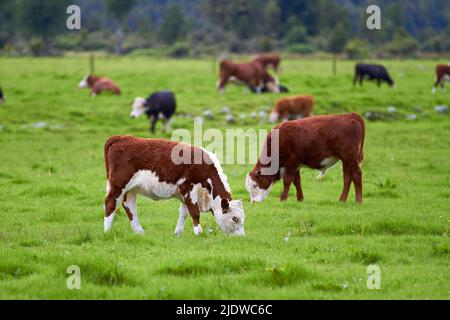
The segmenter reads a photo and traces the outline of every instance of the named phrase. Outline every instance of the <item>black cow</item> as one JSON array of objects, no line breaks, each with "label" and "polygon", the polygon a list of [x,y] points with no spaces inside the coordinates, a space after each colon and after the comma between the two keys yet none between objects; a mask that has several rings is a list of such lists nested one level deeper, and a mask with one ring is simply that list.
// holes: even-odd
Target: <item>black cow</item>
[{"label": "black cow", "polygon": [[380,65],[372,64],[357,64],[355,68],[355,75],[353,83],[355,86],[358,80],[360,85],[363,86],[363,79],[366,78],[369,80],[376,80],[379,87],[383,81],[387,82],[391,87],[395,84],[393,79],[390,76],[387,70],[384,66]]},{"label": "black cow", "polygon": [[0,86],[0,103],[3,103],[6,99],[5,98],[2,90]]},{"label": "black cow", "polygon": [[156,92],[152,94],[146,99],[139,97],[135,99],[132,107],[132,111],[130,116],[135,119],[146,113],[149,119],[151,119],[151,126],[150,130],[153,134],[155,132],[155,128],[156,122],[161,118],[164,122],[164,131],[167,131],[171,117],[172,117],[176,110],[176,101],[175,96],[172,92],[166,91],[162,91],[160,92]]}]

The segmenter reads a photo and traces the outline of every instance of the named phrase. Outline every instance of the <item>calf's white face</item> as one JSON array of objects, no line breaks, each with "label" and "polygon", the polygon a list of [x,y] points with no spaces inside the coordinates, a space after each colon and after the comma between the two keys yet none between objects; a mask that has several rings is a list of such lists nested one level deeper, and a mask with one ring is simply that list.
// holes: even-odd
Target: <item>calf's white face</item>
[{"label": "calf's white face", "polygon": [[147,100],[141,97],[137,97],[134,101],[132,107],[132,111],[130,115],[131,118],[137,118],[144,114],[146,110],[145,104]]},{"label": "calf's white face", "polygon": [[88,88],[89,86],[88,81],[87,83],[88,76],[86,76],[80,81],[79,86],[81,88]]},{"label": "calf's white face", "polygon": [[273,184],[270,185],[268,189],[264,189],[260,188],[256,182],[249,176],[251,175],[247,175],[246,180],[246,188],[250,195],[251,202],[262,202],[269,194],[273,185]]},{"label": "calf's white face", "polygon": [[245,219],[245,215],[242,204],[241,200],[233,200],[229,202],[229,208],[225,212],[215,215],[216,221],[224,232],[228,234],[236,235],[241,236],[245,235],[244,224]]}]

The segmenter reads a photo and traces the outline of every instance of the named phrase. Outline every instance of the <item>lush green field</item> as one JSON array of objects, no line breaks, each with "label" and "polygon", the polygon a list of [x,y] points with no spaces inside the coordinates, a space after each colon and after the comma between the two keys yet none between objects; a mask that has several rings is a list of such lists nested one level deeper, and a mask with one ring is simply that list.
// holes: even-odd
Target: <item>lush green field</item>
[{"label": "lush green field", "polygon": [[[354,204],[352,188],[350,202],[343,204],[338,202],[342,184],[341,165],[332,168],[322,183],[315,180],[316,172],[302,168],[305,203],[296,203],[294,189],[287,203],[278,202],[282,185],[277,185],[264,203],[251,204],[245,188],[245,176],[252,166],[229,165],[224,167],[235,198],[243,198],[246,215],[246,237],[229,237],[219,230],[195,238],[189,217],[184,235],[177,238],[173,233],[178,217],[178,200],[156,202],[143,198],[139,200],[140,219],[146,233],[141,236],[133,234],[123,210],[117,217],[111,234],[103,235],[103,201],[105,193],[105,173],[103,161],[103,144],[110,135],[125,134],[149,137],[147,119],[130,120],[131,103],[135,96],[146,96],[150,91],[167,88],[176,92],[180,111],[200,116],[206,107],[216,112],[216,119],[207,121],[205,127],[225,129],[227,125],[219,110],[226,105],[237,115],[270,108],[279,95],[253,95],[243,92],[243,87],[230,87],[226,94],[216,94],[213,61],[154,60],[147,58],[97,58],[97,72],[113,78],[122,86],[122,97],[104,96],[93,98],[76,86],[87,70],[87,58],[74,57],[48,59],[0,58],[0,82],[8,98],[7,103],[0,106],[0,298],[77,299],[82,298],[195,299],[347,299],[450,298],[449,240],[450,178],[450,116],[436,114],[434,106],[450,103],[450,92],[431,95],[435,61],[385,61],[398,85],[394,89],[369,83],[362,88],[352,88],[353,62],[339,62],[337,77],[332,76],[330,61],[285,61],[281,81],[295,93],[310,93],[316,97],[316,114],[376,111],[386,112],[387,106],[396,106],[400,115],[393,121],[368,122],[363,170],[365,203],[361,206]],[[381,270],[381,290],[369,290],[366,285],[368,264],[377,264]],[[75,264],[81,268],[81,290],[68,290],[66,268]],[[270,128],[268,124],[252,119],[239,120],[232,128]],[[176,117],[172,128],[193,128],[193,119]],[[204,230],[214,222],[210,214],[201,217]],[[414,113],[419,118],[415,121],[406,120],[405,116]],[[33,128],[38,121],[47,123],[45,128]]]}]

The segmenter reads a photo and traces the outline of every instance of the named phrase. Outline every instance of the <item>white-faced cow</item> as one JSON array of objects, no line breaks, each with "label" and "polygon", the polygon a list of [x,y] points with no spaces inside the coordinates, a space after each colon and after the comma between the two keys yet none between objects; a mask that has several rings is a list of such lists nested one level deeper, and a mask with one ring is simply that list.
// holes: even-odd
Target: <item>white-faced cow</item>
[{"label": "white-faced cow", "polygon": [[[346,202],[351,183],[355,185],[356,201],[362,204],[362,176],[361,165],[363,158],[363,152],[365,132],[365,124],[363,118],[356,113],[342,115],[331,115],[317,116],[299,120],[288,121],[276,126],[279,146],[278,157],[279,164],[275,174],[266,174],[262,171],[272,164],[262,164],[261,158],[247,177],[246,187],[250,194],[251,201],[262,201],[266,198],[275,182],[283,178],[284,183],[284,189],[281,195],[281,201],[287,200],[290,186],[293,183],[297,190],[297,200],[301,202],[304,198],[301,187],[300,168],[304,166],[322,171],[320,177],[324,175],[326,170],[341,160],[343,163],[344,185],[340,200]],[[262,152],[271,161],[275,159],[271,152],[273,143],[272,139],[273,129],[268,135]]]},{"label": "white-faced cow", "polygon": [[355,86],[358,81],[361,86],[363,85],[363,80],[365,79],[372,80],[376,80],[379,87],[380,87],[382,82],[388,83],[391,87],[395,85],[394,81],[389,74],[387,70],[384,66],[376,64],[361,64],[356,64],[355,70],[355,74],[353,83]]},{"label": "white-faced cow", "polygon": [[176,110],[176,101],[174,93],[167,91],[160,91],[152,94],[146,99],[139,97],[135,98],[132,107],[132,111],[130,115],[133,119],[140,117],[144,112],[150,120],[151,118],[151,126],[150,131],[154,134],[156,124],[159,119],[162,119],[164,123],[164,131],[167,131],[170,124],[171,119]]},{"label": "white-faced cow", "polygon": [[292,96],[282,98],[277,101],[276,106],[272,113],[270,115],[269,119],[271,122],[275,122],[279,120],[285,121],[290,120],[301,118],[306,118],[311,116],[313,111],[314,99],[312,96]]},{"label": "white-faced cow", "polygon": [[448,65],[441,64],[436,66],[436,78],[435,83],[432,90],[433,94],[435,94],[439,85],[441,85],[442,90],[444,93],[445,89],[445,83],[446,81],[450,81],[450,64]]},{"label": "white-faced cow", "polygon": [[250,88],[254,88],[255,92],[260,93],[265,86],[270,92],[279,92],[279,88],[277,85],[277,81],[270,75],[262,64],[258,62],[242,63],[235,63],[229,60],[225,60],[220,63],[220,76],[218,81],[217,88],[219,91],[223,91],[228,83],[231,81],[244,84]]},{"label": "white-faced cow", "polygon": [[93,75],[87,75],[80,81],[79,86],[81,88],[91,88],[91,94],[93,97],[98,95],[102,93],[103,91],[107,91],[111,92],[116,95],[121,95],[121,91],[119,87],[115,82],[110,79],[105,77],[101,77]]},{"label": "white-faced cow", "polygon": [[137,233],[144,233],[138,218],[136,200],[138,194],[157,200],[175,198],[180,201],[179,218],[175,233],[180,236],[183,232],[185,221],[188,213],[192,216],[194,233],[197,235],[203,232],[200,223],[200,212],[212,212],[217,223],[226,234],[244,235],[244,224],[245,216],[241,200],[232,200],[231,191],[219,162],[215,155],[204,149],[182,143],[159,139],[146,139],[127,136],[113,136],[105,144],[104,153],[107,181],[107,192],[105,203],[104,232],[110,231],[115,214],[121,204],[122,204],[130,221],[132,229]]}]

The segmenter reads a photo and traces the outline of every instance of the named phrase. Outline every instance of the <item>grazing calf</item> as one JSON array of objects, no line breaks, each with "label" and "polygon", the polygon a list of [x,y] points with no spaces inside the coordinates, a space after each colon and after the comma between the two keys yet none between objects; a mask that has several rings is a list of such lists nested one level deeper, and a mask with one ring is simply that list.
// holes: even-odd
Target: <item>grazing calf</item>
[{"label": "grazing calf", "polygon": [[[261,169],[267,167],[262,165],[261,157],[246,179],[246,188],[250,193],[251,201],[263,201],[269,193],[274,183],[280,179],[284,179],[284,189],[281,196],[281,201],[287,200],[290,186],[293,183],[297,190],[297,201],[304,200],[300,179],[300,167],[305,166],[320,170],[323,177],[326,170],[331,167],[340,160],[343,162],[344,185],[340,200],[346,202],[352,181],[356,192],[356,201],[362,204],[362,176],[361,165],[363,158],[363,151],[365,132],[365,123],[361,116],[353,114],[317,116],[299,120],[289,121],[279,125],[274,128],[279,130],[279,162],[278,173],[271,175],[264,175]],[[268,136],[265,143],[263,152],[272,161],[273,157],[270,153],[272,141],[272,132]]]},{"label": "grazing calf", "polygon": [[0,104],[6,101],[6,99],[4,95],[1,86],[0,88]]},{"label": "grazing calf", "polygon": [[146,99],[139,97],[135,98],[132,107],[131,118],[135,119],[146,113],[147,117],[151,120],[151,126],[150,130],[153,134],[155,131],[156,122],[162,117],[164,124],[164,131],[168,131],[171,119],[176,110],[176,101],[174,93],[167,91],[162,91],[160,92],[156,92],[152,94]]},{"label": "grazing calf", "polygon": [[436,66],[436,80],[431,93],[435,94],[439,85],[441,85],[442,90],[444,93],[445,89],[445,81],[450,81],[450,63],[449,65],[445,65],[441,64]]},{"label": "grazing calf", "polygon": [[269,74],[261,64],[257,62],[243,63],[238,64],[227,60],[225,60],[220,63],[220,77],[217,86],[218,91],[223,91],[228,83],[232,80],[243,83],[249,87],[255,88],[256,92],[260,93],[263,88],[266,87],[272,92],[279,92],[279,88],[276,84],[276,80]]},{"label": "grazing calf", "polygon": [[366,78],[369,80],[376,80],[379,87],[383,81],[388,83],[391,87],[395,84],[393,80],[390,76],[387,70],[384,66],[380,65],[372,64],[357,64],[355,68],[355,75],[353,83],[355,86],[358,80],[362,87],[364,78]]},{"label": "grazing calf", "polygon": [[312,96],[293,96],[279,99],[274,110],[271,114],[269,119],[271,122],[275,122],[281,119],[283,121],[301,118],[306,118],[312,115],[314,100]]},{"label": "grazing calf", "polygon": [[101,77],[93,75],[87,75],[80,81],[79,86],[81,88],[91,88],[91,96],[96,96],[100,94],[104,91],[109,91],[116,95],[121,95],[121,91],[118,85],[110,79],[105,77]]},{"label": "grazing calf", "polygon": [[[185,221],[188,213],[192,216],[194,232],[197,235],[203,232],[200,223],[200,212],[212,212],[217,223],[225,233],[237,235],[244,235],[244,223],[245,217],[242,202],[238,200],[232,200],[231,191],[218,159],[211,153],[204,149],[177,142],[160,139],[145,139],[126,136],[113,136],[105,143],[104,154],[107,179],[107,192],[105,203],[104,232],[109,231],[112,226],[115,213],[122,204],[130,221],[132,229],[137,233],[143,233],[137,214],[136,198],[138,194],[157,200],[175,198],[181,201],[179,212],[179,218],[175,233],[180,236],[183,232]],[[179,161],[180,157],[188,161]]]},{"label": "grazing calf", "polygon": [[281,59],[280,55],[276,53],[277,54],[262,54],[255,57],[252,61],[261,63],[264,67],[266,70],[270,67],[272,67],[276,73],[276,74],[280,74],[280,69]]}]

